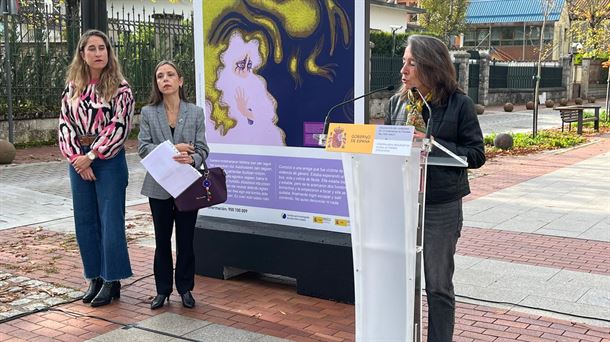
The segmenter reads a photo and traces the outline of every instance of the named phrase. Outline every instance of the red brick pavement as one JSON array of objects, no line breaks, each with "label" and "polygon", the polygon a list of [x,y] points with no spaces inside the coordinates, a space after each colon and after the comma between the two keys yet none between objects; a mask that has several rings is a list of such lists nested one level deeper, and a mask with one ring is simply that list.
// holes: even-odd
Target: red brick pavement
[{"label": "red brick pavement", "polygon": [[558,268],[588,273],[610,275],[610,266],[608,262],[610,257],[610,243],[600,241],[542,235],[538,234],[514,232],[490,229],[484,229],[464,227],[458,245],[457,254],[506,261],[516,263]]},{"label": "red brick pavement", "polygon": [[593,138],[591,142],[585,146],[574,148],[567,150],[555,150],[520,156],[501,156],[488,161],[481,169],[473,170],[475,177],[470,180],[471,190],[471,194],[465,198],[465,201],[471,200],[543,175],[554,171],[560,168],[566,167],[603,153],[610,151],[610,134],[605,134],[599,137]]},{"label": "red brick pavement", "polygon": [[[106,307],[92,308],[79,302],[58,306],[63,310],[104,317],[124,323],[134,323],[163,312],[171,312],[238,328],[299,341],[354,341],[354,306],[297,295],[293,286],[243,277],[225,281],[197,276],[194,294],[199,303],[194,310],[183,309],[176,295],[170,305],[156,311],[149,310],[149,303],[155,291],[153,277],[148,277],[129,285],[134,280],[151,274],[153,249],[131,244],[130,255],[135,276],[125,282],[120,300]],[[608,252],[609,244],[592,241],[465,227],[457,253],[503,260],[604,274],[608,274],[608,268],[591,255],[603,255]],[[455,341],[587,341],[610,342],[610,329],[597,327],[510,310],[500,309],[475,304],[457,303]],[[75,288],[84,288],[79,256],[70,247],[71,239],[64,234],[42,231],[31,233],[36,228],[26,227],[0,232],[3,244],[13,244],[21,253],[12,253],[5,248],[0,254],[0,269],[16,274]],[[494,159],[478,172],[478,177],[472,180],[473,194],[467,199],[472,199],[544,174],[604,152],[608,151],[608,137],[604,137],[602,142],[559,154],[546,153],[527,156]],[[39,340],[82,341],[116,329],[118,325],[91,318],[77,318],[58,312],[41,312],[0,324],[0,341],[35,341]],[[509,251],[519,251],[519,258]],[[137,208],[146,211],[146,204]]]},{"label": "red brick pavement", "polygon": [[[610,265],[607,261],[610,257],[610,243],[590,240],[488,229],[464,227],[458,246],[457,254],[496,259],[517,263],[545,266],[582,272],[610,275]],[[593,139],[592,143],[565,151],[550,151],[542,153],[520,156],[494,158],[479,170],[475,170],[475,178],[470,180],[472,192],[465,200],[471,200],[543,175],[610,151],[610,135],[606,134]]]},{"label": "red brick pavement", "polygon": [[[124,283],[120,300],[102,308],[92,308],[79,302],[61,305],[59,309],[86,315],[93,315],[128,324],[137,322],[163,312],[170,312],[233,327],[298,341],[354,341],[354,307],[350,305],[297,295],[293,286],[244,277],[225,281],[197,276],[194,294],[199,303],[194,310],[185,309],[180,304],[177,296],[172,297],[172,302],[161,310],[153,311],[149,310],[149,302],[155,291],[153,277],[146,277],[132,284],[132,281],[151,274],[153,249],[132,244],[129,249],[135,276]],[[595,327],[513,311],[472,304],[457,303],[455,341],[504,341],[508,340],[529,341],[610,341],[610,329]],[[3,240],[10,244],[24,240],[21,250],[35,263],[33,267],[26,267],[10,253],[2,255],[1,268],[16,274],[75,288],[81,288],[85,286],[81,276],[82,270],[79,257],[72,251],[55,247],[65,243],[66,235],[44,231],[38,232],[38,238],[33,238],[30,233],[35,228],[19,228],[2,232]],[[36,340],[82,341],[108,332],[121,326],[91,318],[77,318],[58,312],[41,312],[0,324],[0,341]],[[59,273],[51,273],[35,266],[60,262]]]}]

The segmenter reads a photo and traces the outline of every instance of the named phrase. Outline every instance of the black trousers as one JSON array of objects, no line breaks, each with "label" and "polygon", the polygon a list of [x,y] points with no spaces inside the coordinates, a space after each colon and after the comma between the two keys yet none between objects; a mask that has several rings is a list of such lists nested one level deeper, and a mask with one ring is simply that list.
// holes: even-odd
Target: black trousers
[{"label": "black trousers", "polygon": [[460,237],[463,220],[462,205],[462,199],[448,203],[430,205],[426,203],[425,214],[424,247],[424,269],[428,307],[428,342],[451,342],[454,330],[455,312],[455,299],[453,282],[454,266],[454,256],[458,239]]},{"label": "black trousers", "polygon": [[194,232],[197,216],[197,211],[187,212],[179,212],[174,204],[174,198],[163,200],[149,198],[149,202],[153,219],[156,245],[154,259],[154,271],[157,294],[163,294],[167,295],[171,294],[173,287],[172,275],[173,267],[173,262],[171,244],[171,240],[174,223],[176,228],[176,257],[175,280],[177,292],[182,294],[193,289],[194,285],[195,263],[193,244]]}]

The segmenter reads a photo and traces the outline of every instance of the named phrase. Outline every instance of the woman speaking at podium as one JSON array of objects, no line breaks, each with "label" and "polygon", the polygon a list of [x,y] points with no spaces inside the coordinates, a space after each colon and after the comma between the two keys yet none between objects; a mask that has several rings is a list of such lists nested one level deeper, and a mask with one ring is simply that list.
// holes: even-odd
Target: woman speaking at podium
[{"label": "woman speaking at podium", "polygon": [[[485,162],[483,137],[475,111],[473,101],[460,89],[456,80],[456,72],[446,45],[440,40],[431,36],[413,35],[408,38],[404,52],[401,73],[402,87],[390,100],[386,110],[385,124],[415,126],[415,138],[423,138],[427,134],[454,153],[460,156],[467,156],[468,168],[480,168]],[[428,341],[452,341],[455,316],[455,300],[453,283],[454,263],[454,256],[463,221],[462,198],[470,193],[466,168],[442,166],[428,166],[426,185],[425,221],[424,234],[424,268],[428,309]],[[433,148],[431,155],[438,151]]]}]

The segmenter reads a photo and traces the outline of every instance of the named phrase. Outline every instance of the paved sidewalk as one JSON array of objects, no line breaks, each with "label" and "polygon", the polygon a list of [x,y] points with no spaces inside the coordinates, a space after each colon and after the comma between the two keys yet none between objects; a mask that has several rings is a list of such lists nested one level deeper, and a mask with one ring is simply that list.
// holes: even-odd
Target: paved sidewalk
[{"label": "paved sidewalk", "polygon": [[[183,309],[176,294],[164,309],[152,311],[148,307],[155,290],[152,275],[153,242],[151,221],[145,199],[138,193],[143,174],[137,155],[129,154],[130,184],[128,189],[127,232],[134,276],[125,282],[120,301],[101,308],[92,308],[79,302],[69,303],[85,286],[80,261],[74,240],[69,187],[64,161],[0,167],[0,290],[9,281],[15,293],[37,290],[36,295],[24,294],[28,302],[11,303],[13,312],[0,310],[0,318],[59,303],[55,308],[72,314],[55,311],[39,312],[0,324],[0,341],[26,340],[99,341],[133,340],[138,341],[169,341],[177,338],[152,332],[157,330],[194,340],[219,341],[352,341],[354,337],[354,306],[297,295],[293,284],[245,276],[226,281],[197,276],[194,292],[198,304],[194,310]],[[473,173],[472,192],[465,203],[465,225],[458,246],[455,280],[458,297],[455,341],[610,341],[610,206],[610,137],[606,135],[585,146],[574,149],[513,157],[499,157]],[[128,325],[117,324],[81,315],[92,315]],[[6,292],[0,291],[0,309],[4,303]]]},{"label": "paved sidewalk", "polygon": [[[478,116],[479,122],[484,135],[495,133],[506,133],[511,132],[516,133],[531,132],[533,124],[533,110],[526,110],[524,106],[515,106],[514,112],[506,112],[500,107],[495,106],[486,108],[483,114]],[[540,105],[538,117],[538,130],[561,127],[561,120],[558,111],[552,108],[546,108]]]}]

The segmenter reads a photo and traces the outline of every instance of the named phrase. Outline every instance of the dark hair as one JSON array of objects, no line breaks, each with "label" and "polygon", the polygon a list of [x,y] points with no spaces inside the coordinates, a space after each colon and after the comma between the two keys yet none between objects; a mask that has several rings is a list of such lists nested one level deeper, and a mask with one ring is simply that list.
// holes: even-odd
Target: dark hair
[{"label": "dark hair", "polygon": [[[156,73],[160,67],[164,65],[168,65],[174,68],[179,78],[183,78],[183,75],[181,71],[174,62],[167,60],[163,60],[157,64],[154,70],[152,82],[153,84],[150,95],[149,100],[149,105],[157,105],[163,101],[163,95],[158,87],[156,77]],[[184,91],[183,86],[181,86],[178,91],[180,99],[186,102],[189,102]]]},{"label": "dark hair", "polygon": [[412,48],[410,50],[416,65],[418,78],[425,86],[429,88],[433,95],[431,102],[436,105],[443,105],[447,103],[449,97],[456,91],[463,93],[459,86],[456,77],[456,72],[447,47],[442,41],[434,37],[422,35],[412,35],[408,37],[406,47]]}]

